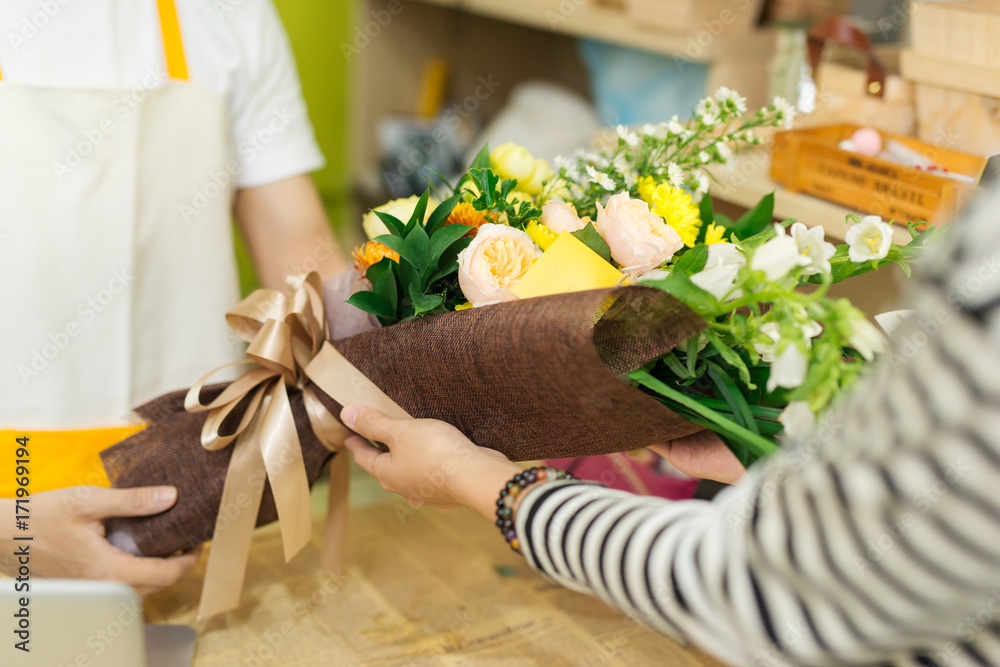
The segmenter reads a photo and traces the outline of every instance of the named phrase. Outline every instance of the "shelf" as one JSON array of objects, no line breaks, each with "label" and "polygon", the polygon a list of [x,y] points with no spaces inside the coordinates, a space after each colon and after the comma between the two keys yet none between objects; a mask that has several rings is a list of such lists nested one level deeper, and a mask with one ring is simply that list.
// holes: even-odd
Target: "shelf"
[{"label": "shelf", "polygon": [[[649,29],[637,24],[622,11],[596,5],[580,0],[570,3],[553,0],[417,0],[422,3],[447,8],[571,36],[589,38],[698,62],[713,62],[720,59],[753,56],[760,60],[773,54],[776,41],[776,31],[766,29],[747,34],[727,35],[716,37],[706,30],[699,34],[678,33],[674,34]],[[560,10],[568,4],[572,6],[572,11]]]},{"label": "shelf", "polygon": [[[739,154],[731,165],[721,166],[717,165],[709,170],[715,178],[711,191],[713,197],[745,208],[753,208],[765,195],[775,192],[775,219],[795,218],[810,227],[822,225],[828,237],[837,241],[844,241],[849,224],[846,220],[847,214],[866,215],[855,210],[802,193],[790,192],[770,179],[770,151],[765,149],[756,149]],[[894,224],[894,243],[905,244],[911,240],[907,228]]]}]

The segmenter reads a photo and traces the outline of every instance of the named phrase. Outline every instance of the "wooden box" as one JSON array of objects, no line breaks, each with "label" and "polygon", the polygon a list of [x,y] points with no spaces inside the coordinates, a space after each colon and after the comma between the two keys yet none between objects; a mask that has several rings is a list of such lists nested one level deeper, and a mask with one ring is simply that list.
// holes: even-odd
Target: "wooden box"
[{"label": "wooden box", "polygon": [[851,137],[858,127],[849,125],[823,127],[776,133],[772,154],[771,178],[789,190],[806,193],[905,225],[909,221],[941,225],[953,220],[957,212],[974,192],[985,171],[987,160],[982,157],[929,145],[912,138],[882,132],[883,141],[895,140],[926,157],[940,167],[966,178],[968,182],[910,168],[876,157],[869,157],[840,149],[840,142]]},{"label": "wooden box", "polygon": [[901,55],[902,75],[916,83],[917,134],[923,140],[937,145],[982,155],[1000,152],[1000,24],[1000,0],[979,0],[941,3],[920,2],[912,16],[912,48]]},{"label": "wooden box", "polygon": [[846,15],[850,13],[852,0],[767,0],[764,12],[764,22],[806,22],[833,15]]},{"label": "wooden box", "polygon": [[710,39],[724,35],[746,33],[753,31],[759,25],[764,0],[627,0],[627,10],[630,17],[639,25],[674,33],[690,33],[695,39],[703,33]]}]

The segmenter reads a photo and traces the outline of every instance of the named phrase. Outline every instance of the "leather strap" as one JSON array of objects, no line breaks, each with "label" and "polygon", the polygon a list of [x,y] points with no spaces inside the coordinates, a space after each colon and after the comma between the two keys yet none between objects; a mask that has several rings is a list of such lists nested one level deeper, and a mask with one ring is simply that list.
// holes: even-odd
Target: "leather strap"
[{"label": "leather strap", "polygon": [[[159,20],[164,49],[165,61],[169,78],[176,80],[186,81],[189,77],[181,33],[174,0],[157,0]],[[0,80],[2,80],[2,70],[0,70]]]},{"label": "leather strap", "polygon": [[867,72],[868,76],[867,93],[875,97],[882,98],[885,92],[886,70],[874,51],[869,36],[844,17],[834,16],[822,19],[811,28],[808,35],[809,58],[814,74],[818,69],[825,48],[829,43],[850,48],[860,52],[867,57],[868,63]]}]

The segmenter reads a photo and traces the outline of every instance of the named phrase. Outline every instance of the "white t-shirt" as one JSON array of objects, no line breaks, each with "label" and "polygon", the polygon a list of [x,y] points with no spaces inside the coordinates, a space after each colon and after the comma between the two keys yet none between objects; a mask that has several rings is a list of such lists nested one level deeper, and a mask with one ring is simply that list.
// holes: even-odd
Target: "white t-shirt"
[{"label": "white t-shirt", "polygon": [[[239,187],[258,186],[318,169],[324,165],[302,95],[295,64],[286,34],[271,0],[175,0],[191,83],[215,92],[226,99],[229,108],[232,152],[242,167],[237,182]],[[0,5],[0,70],[5,81],[56,88],[134,89],[162,84],[167,76],[156,0],[1,0]]]}]

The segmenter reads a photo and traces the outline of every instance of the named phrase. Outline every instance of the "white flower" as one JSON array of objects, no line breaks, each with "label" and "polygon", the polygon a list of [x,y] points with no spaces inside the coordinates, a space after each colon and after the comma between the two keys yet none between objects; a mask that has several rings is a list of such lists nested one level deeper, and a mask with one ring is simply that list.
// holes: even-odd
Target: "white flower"
[{"label": "white flower", "polygon": [[697,186],[695,190],[695,195],[701,196],[708,192],[710,185],[708,177],[703,173],[699,172],[695,177],[697,181]]},{"label": "white flower", "polygon": [[896,310],[882,313],[874,316],[874,318],[879,327],[884,331],[886,335],[890,335],[901,325],[913,316],[916,311],[912,310]]},{"label": "white flower", "polygon": [[849,345],[860,353],[866,360],[870,361],[874,359],[875,354],[883,352],[886,346],[886,340],[882,333],[862,315],[858,314],[857,318],[851,319],[851,333],[848,340]]},{"label": "white flower", "polygon": [[700,121],[704,126],[709,127],[713,127],[720,122],[720,117],[713,113],[708,113],[700,117]]},{"label": "white flower", "polygon": [[638,181],[637,177],[631,172],[623,173],[624,184],[625,182],[626,189],[630,190],[634,188]]},{"label": "white flower", "polygon": [[788,404],[779,417],[779,420],[784,427],[784,435],[790,438],[797,439],[801,438],[809,434],[814,430],[816,422],[816,416],[810,408],[808,403],[804,401],[793,401]]},{"label": "white flower", "polygon": [[723,163],[727,163],[732,159],[734,155],[733,151],[731,147],[724,143],[720,143],[716,145],[716,149],[718,153],[719,158]]},{"label": "white flower", "polygon": [[648,124],[644,124],[642,130],[644,135],[649,136],[656,136],[658,133],[658,129],[655,125],[647,123]]},{"label": "white flower", "polygon": [[576,163],[575,160],[570,159],[560,155],[554,158],[554,163],[557,169],[571,171],[574,169]]},{"label": "white flower", "polygon": [[618,136],[630,146],[635,147],[640,143],[640,139],[636,133],[630,131],[622,125],[618,125],[616,129]]},{"label": "white flower", "polygon": [[711,157],[706,151],[701,151],[698,156],[699,161],[703,164],[706,164],[711,161]]},{"label": "white flower", "polygon": [[678,121],[678,117],[675,115],[667,124],[667,130],[670,135],[681,135],[686,132],[686,128]]},{"label": "white flower", "polygon": [[483,224],[472,243],[458,254],[458,282],[464,295],[475,307],[504,301],[510,301],[518,298],[511,290],[531,267],[535,259],[541,256],[541,251],[524,231],[501,224]]},{"label": "white flower", "polygon": [[774,224],[778,236],[768,241],[756,249],[751,260],[751,268],[756,271],[764,271],[767,282],[773,282],[785,277],[794,269],[811,263],[810,258],[800,254],[798,245],[792,237],[786,235],[785,231],[780,225]]},{"label": "white flower", "polygon": [[730,102],[740,115],[747,111],[746,99],[740,95],[735,91],[723,86],[718,89],[715,94],[715,98],[721,105],[726,105]]},{"label": "white flower", "polygon": [[695,111],[695,116],[702,117],[706,115],[711,111],[713,104],[713,100],[710,98],[703,98],[697,103]]},{"label": "white flower", "polygon": [[665,223],[662,218],[651,212],[646,202],[640,199],[631,199],[627,191],[611,196],[605,206],[597,203],[597,217],[593,224],[596,230],[608,244],[613,259],[627,272],[634,276],[641,275],[658,267],[673,256],[684,245],[677,231]]},{"label": "white flower", "polygon": [[691,281],[700,288],[712,294],[721,301],[727,298],[739,298],[743,293],[733,290],[737,276],[741,267],[746,264],[746,257],[738,246],[730,243],[721,242],[708,246],[708,258],[703,270],[691,276]]},{"label": "white flower", "polygon": [[586,174],[588,178],[588,182],[593,183],[599,182],[600,178],[603,174],[599,174],[595,167],[591,165],[586,165],[585,170]]},{"label": "white flower", "polygon": [[671,273],[667,270],[663,269],[654,269],[641,276],[638,280],[639,283],[657,282],[666,279]]},{"label": "white flower", "polygon": [[766,388],[768,392],[772,392],[781,387],[788,389],[794,389],[798,387],[804,382],[808,369],[808,360],[795,342],[790,342],[771,364],[769,375]]},{"label": "white flower", "polygon": [[780,96],[774,98],[773,105],[774,109],[778,112],[778,120],[781,120],[783,125],[786,129],[791,128],[796,114],[795,108],[786,100]]},{"label": "white flower", "polygon": [[[774,322],[767,322],[760,327],[760,332],[768,336],[773,342],[769,344],[765,343],[754,343],[753,346],[764,362],[771,363],[775,361],[781,336],[779,323]],[[821,334],[823,329],[818,323],[809,319],[805,324],[798,324],[806,348],[810,349],[812,345],[811,339]]]},{"label": "white flower", "polygon": [[605,173],[601,173],[598,177],[597,182],[599,186],[603,189],[607,191],[612,191],[616,190],[616,185],[613,179]]},{"label": "white flower", "polygon": [[858,223],[852,226],[847,232],[845,240],[849,247],[849,257],[852,262],[862,263],[873,260],[880,260],[886,257],[892,244],[893,229],[891,225],[882,221],[880,216],[867,216]]},{"label": "white flower", "polygon": [[628,169],[628,162],[627,158],[624,154],[616,155],[611,164],[612,168],[619,173],[625,174]]},{"label": "white flower", "polygon": [[817,226],[810,229],[798,221],[791,226],[791,237],[796,241],[799,253],[809,258],[812,262],[803,268],[803,274],[810,275],[821,273],[827,274],[833,271],[829,260],[836,252],[836,247],[832,244],[824,241],[825,231],[822,226]]},{"label": "white flower", "polygon": [[669,162],[667,165],[667,180],[672,187],[682,189],[684,185],[684,171],[680,166],[673,162]]}]

